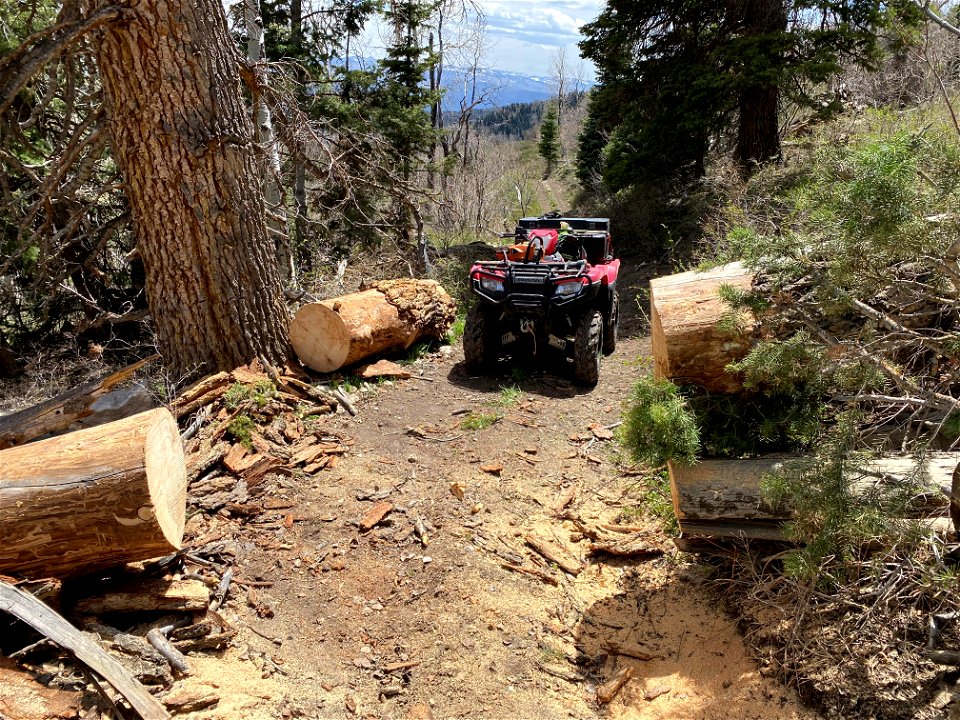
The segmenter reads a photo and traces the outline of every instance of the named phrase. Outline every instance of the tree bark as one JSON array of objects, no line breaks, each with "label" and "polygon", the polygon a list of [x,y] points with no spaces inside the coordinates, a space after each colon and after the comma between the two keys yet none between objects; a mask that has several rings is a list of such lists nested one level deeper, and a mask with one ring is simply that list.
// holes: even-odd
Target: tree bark
[{"label": "tree bark", "polygon": [[739,95],[739,118],[735,160],[745,173],[750,173],[760,165],[780,157],[779,115],[778,111],[780,92],[777,78],[771,79],[784,61],[779,37],[787,28],[787,14],[783,0],[745,0],[742,4],[742,24],[744,35],[754,42],[753,56],[749,61],[751,65],[741,70],[742,75],[752,78],[766,78],[766,81],[751,82],[747,80]]},{"label": "tree bark", "polygon": [[[91,38],[104,89],[115,157],[122,170],[138,243],[147,271],[146,289],[160,350],[168,367],[175,373],[211,372],[243,365],[259,355],[279,364],[287,356],[286,316],[272,243],[268,237],[261,177],[252,126],[242,100],[236,50],[228,33],[222,4],[214,0],[142,0],[136,3],[126,0],[129,11],[126,21],[99,29]],[[110,0],[89,0],[91,12],[113,5]]]},{"label": "tree bark", "polygon": [[428,280],[395,280],[377,283],[372,289],[338,298],[305,305],[297,313],[290,327],[291,340],[298,356],[305,365],[319,372],[331,372],[378,353],[407,348],[420,338],[441,339],[447,331],[455,318],[455,306],[452,300],[437,282]]},{"label": "tree bark", "polygon": [[753,318],[745,312],[738,316],[741,326],[736,332],[721,327],[721,321],[734,310],[720,296],[720,286],[727,285],[749,291],[754,275],[740,263],[733,263],[705,272],[691,271],[651,280],[651,336],[655,377],[670,379],[679,384],[698,385],[714,393],[735,393],[743,389],[742,377],[726,370],[727,365],[744,357],[753,345]]},{"label": "tree bark", "polygon": [[0,572],[33,577],[60,576],[94,571],[126,562],[154,558],[178,550],[183,534],[186,497],[186,466],[177,426],[168,410],[160,408],[111,423],[0,452]]}]

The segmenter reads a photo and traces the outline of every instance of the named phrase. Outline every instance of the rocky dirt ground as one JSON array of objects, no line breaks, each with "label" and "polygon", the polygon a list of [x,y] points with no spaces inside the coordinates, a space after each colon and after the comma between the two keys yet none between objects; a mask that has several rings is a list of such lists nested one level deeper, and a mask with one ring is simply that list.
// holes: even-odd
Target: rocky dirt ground
[{"label": "rocky dirt ground", "polygon": [[[646,371],[648,340],[633,336],[605,361],[598,387],[586,393],[572,384],[568,374],[524,366],[481,378],[464,372],[460,347],[445,348],[412,364],[414,378],[380,385],[358,398],[358,417],[341,414],[325,421],[328,430],[356,441],[334,470],[286,479],[277,497],[285,520],[242,530],[231,517],[196,514],[188,524],[188,536],[196,543],[227,535],[237,574],[260,585],[236,586],[221,612],[240,630],[235,642],[222,656],[197,658],[193,676],[177,686],[220,696],[219,705],[190,715],[199,718],[527,718],[812,718],[785,687],[762,677],[700,565],[682,553],[637,509],[649,488],[622,464],[611,432],[636,374]],[[531,532],[573,558],[575,575],[544,559],[525,542]],[[608,547],[641,553],[632,557],[590,553],[590,531],[601,530]],[[632,675],[608,704],[599,703],[611,679]],[[390,511],[367,532],[362,529],[388,507]],[[482,429],[481,414],[497,420]]]}]

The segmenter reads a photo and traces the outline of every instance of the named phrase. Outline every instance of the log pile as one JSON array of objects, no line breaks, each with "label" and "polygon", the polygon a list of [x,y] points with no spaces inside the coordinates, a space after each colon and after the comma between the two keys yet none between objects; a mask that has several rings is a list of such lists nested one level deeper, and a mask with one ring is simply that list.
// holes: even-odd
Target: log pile
[{"label": "log pile", "polygon": [[[733,308],[720,297],[723,285],[741,291],[750,291],[755,276],[738,262],[703,272],[692,271],[651,280],[651,335],[655,377],[671,380],[679,385],[694,385],[712,394],[740,395],[744,390],[741,376],[726,370],[728,365],[745,357],[757,339],[757,328],[747,313],[735,317]],[[782,525],[791,516],[790,508],[771,508],[761,499],[760,480],[764,475],[782,471],[789,458],[771,456],[748,459],[705,459],[692,466],[669,462],[670,484],[675,513],[683,535],[714,537],[746,537],[777,540],[783,538]],[[944,518],[948,512],[954,472],[960,462],[960,453],[933,453],[921,458],[900,457],[882,458],[872,462],[861,477],[851,478],[854,487],[880,481],[919,484],[923,489],[911,513],[916,517]]]}]

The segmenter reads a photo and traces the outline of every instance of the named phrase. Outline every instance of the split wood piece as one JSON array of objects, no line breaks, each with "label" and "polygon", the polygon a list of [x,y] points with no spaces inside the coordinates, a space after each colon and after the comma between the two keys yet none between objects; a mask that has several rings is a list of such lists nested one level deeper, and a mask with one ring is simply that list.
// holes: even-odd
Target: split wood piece
[{"label": "split wood piece", "polygon": [[8,613],[28,624],[43,635],[70,652],[81,662],[102,677],[126,699],[143,720],[169,720],[170,716],[163,706],[115,659],[49,607],[31,595],[7,583],[0,581],[0,611]]},{"label": "split wood piece", "polygon": [[526,574],[539,579],[553,586],[559,586],[559,580],[555,577],[545,572],[533,568],[529,568],[506,562],[503,562],[499,565],[504,569],[522,574]]},{"label": "split wood piece", "polygon": [[171,409],[177,418],[183,417],[201,408],[209,405],[224,395],[233,381],[232,374],[225,372],[218,372],[199,381],[182,392],[171,404]]},{"label": "split wood piece", "polygon": [[147,632],[146,638],[149,643],[164,657],[169,664],[172,670],[179,676],[187,676],[191,674],[191,669],[188,661],[186,657],[168,641],[159,628],[154,628]]},{"label": "split wood piece", "polygon": [[394,505],[387,501],[380,501],[374,505],[364,514],[359,523],[360,530],[364,532],[368,531],[378,524],[394,509]]},{"label": "split wood piece", "polygon": [[334,395],[338,401],[351,416],[357,416],[358,412],[357,408],[342,387],[335,388]]},{"label": "split wood piece", "polygon": [[328,373],[376,354],[407,348],[420,339],[442,339],[455,319],[455,303],[437,282],[430,280],[401,279],[375,283],[371,289],[337,298],[301,306],[290,326],[290,338],[296,354],[305,365],[318,372]]},{"label": "split wood piece", "polygon": [[579,574],[583,569],[583,565],[568,553],[565,549],[538,536],[532,533],[525,535],[525,542],[538,553],[548,560],[554,563],[563,570],[568,573],[575,576]]},{"label": "split wood piece", "polygon": [[[761,458],[730,460],[703,460],[691,467],[669,462],[671,489],[675,513],[682,533],[720,537],[744,537],[774,540],[783,539],[782,523],[790,518],[790,508],[772,508],[762,500],[759,481],[766,474],[789,471],[792,462],[803,462],[803,458],[766,456]],[[854,491],[861,487],[865,492],[881,482],[910,484],[926,490],[929,497],[942,498],[945,507],[955,471],[960,461],[960,453],[952,452],[926,453],[920,468],[915,457],[892,457],[869,460],[860,474],[850,476]],[[926,512],[928,507],[916,507],[918,516]]]},{"label": "split wood piece", "polygon": [[128,562],[163,556],[179,550],[183,535],[186,501],[186,466],[177,424],[168,409],[160,408],[107,424],[0,452],[0,571],[33,577],[60,576],[90,572]]},{"label": "split wood piece", "polygon": [[75,606],[75,613],[83,615],[102,615],[107,613],[148,611],[167,612],[198,612],[206,610],[209,601],[210,593],[206,584],[196,580],[141,580],[125,583],[121,586],[109,588],[101,594],[80,599]]},{"label": "split wood piece", "polygon": [[290,457],[289,464],[293,466],[303,463],[309,463],[314,462],[322,455],[344,454],[348,449],[342,445],[334,443],[320,443],[318,444],[312,444]]},{"label": "split wood piece", "polygon": [[0,449],[15,447],[41,436],[66,430],[74,423],[93,414],[92,404],[115,386],[131,377],[142,367],[160,356],[154,355],[124,368],[98,380],[92,381],[35,406],[4,417],[0,419]]},{"label": "split wood piece", "polygon": [[240,474],[245,466],[244,459],[248,457],[248,449],[241,443],[234,443],[223,458],[223,464],[231,473]]},{"label": "split wood piece", "polygon": [[209,688],[176,688],[161,698],[164,705],[172,712],[177,715],[193,713],[217,705],[221,699]]},{"label": "split wood piece", "polygon": [[628,666],[620,670],[612,680],[598,687],[596,693],[597,703],[605,705],[611,702],[633,676],[633,668]]},{"label": "split wood piece", "polygon": [[733,308],[720,297],[720,287],[726,285],[749,292],[755,274],[740,263],[732,263],[705,272],[691,271],[655,279],[650,282],[651,304],[651,338],[655,377],[670,379],[677,383],[702,386],[713,393],[736,393],[743,389],[742,376],[726,372],[727,365],[743,358],[753,346],[754,321],[749,313],[744,312],[740,318],[740,331],[731,331],[721,327],[721,320],[733,312]]}]

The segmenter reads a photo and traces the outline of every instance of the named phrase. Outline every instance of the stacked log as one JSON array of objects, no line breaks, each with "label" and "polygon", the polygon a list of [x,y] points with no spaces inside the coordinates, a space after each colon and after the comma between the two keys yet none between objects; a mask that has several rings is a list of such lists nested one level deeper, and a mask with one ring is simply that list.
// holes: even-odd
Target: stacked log
[{"label": "stacked log", "polygon": [[408,348],[419,340],[442,339],[455,319],[455,303],[438,283],[430,280],[401,279],[375,283],[371,289],[337,298],[304,305],[296,314],[290,326],[291,343],[299,359],[308,367],[316,371],[326,373],[348,366],[373,355]]},{"label": "stacked log", "polygon": [[[783,539],[783,523],[791,518],[791,507],[774,508],[763,500],[760,488],[762,478],[767,475],[790,472],[789,464],[801,458],[781,456],[766,456],[749,459],[705,459],[692,466],[669,462],[670,483],[675,512],[682,532],[687,535],[718,537],[744,537],[773,540]],[[890,457],[871,460],[849,477],[853,491],[867,493],[876,483],[907,483],[918,488],[917,502],[910,513],[916,516],[943,515],[955,470],[960,462],[960,452],[936,452],[921,457]]]},{"label": "stacked log", "polygon": [[122,563],[158,557],[178,550],[182,539],[186,501],[186,471],[184,455],[176,422],[168,410],[160,408],[96,427],[0,451],[0,572],[30,577],[63,576],[94,571]]},{"label": "stacked log", "polygon": [[[731,330],[728,320],[734,309],[720,297],[722,285],[749,292],[755,275],[739,262],[702,272],[692,271],[651,280],[651,335],[655,377],[668,379],[680,385],[694,385],[714,394],[739,394],[744,391],[742,377],[727,370],[728,365],[745,357],[757,339],[756,324],[746,312],[737,317],[736,330]],[[772,456],[748,459],[705,459],[690,467],[673,462],[668,463],[674,508],[683,535],[783,539],[782,524],[791,517],[790,508],[771,508],[761,498],[760,483],[762,476],[783,471],[787,458]],[[939,504],[934,512],[945,516],[960,453],[932,453],[923,458],[897,457],[877,459],[867,466],[868,474],[862,478],[852,478],[853,484],[874,482],[878,476],[894,482],[918,481]],[[918,516],[930,508],[917,508]],[[960,509],[953,512],[960,519]]]},{"label": "stacked log", "polygon": [[732,263],[705,272],[691,271],[651,280],[651,335],[655,378],[670,379],[681,385],[698,385],[713,393],[735,393],[742,390],[742,377],[726,371],[727,365],[743,358],[752,347],[754,323],[747,313],[738,318],[742,325],[734,333],[724,327],[722,321],[733,309],[720,297],[720,288],[725,285],[749,292],[754,274],[740,263]]}]

